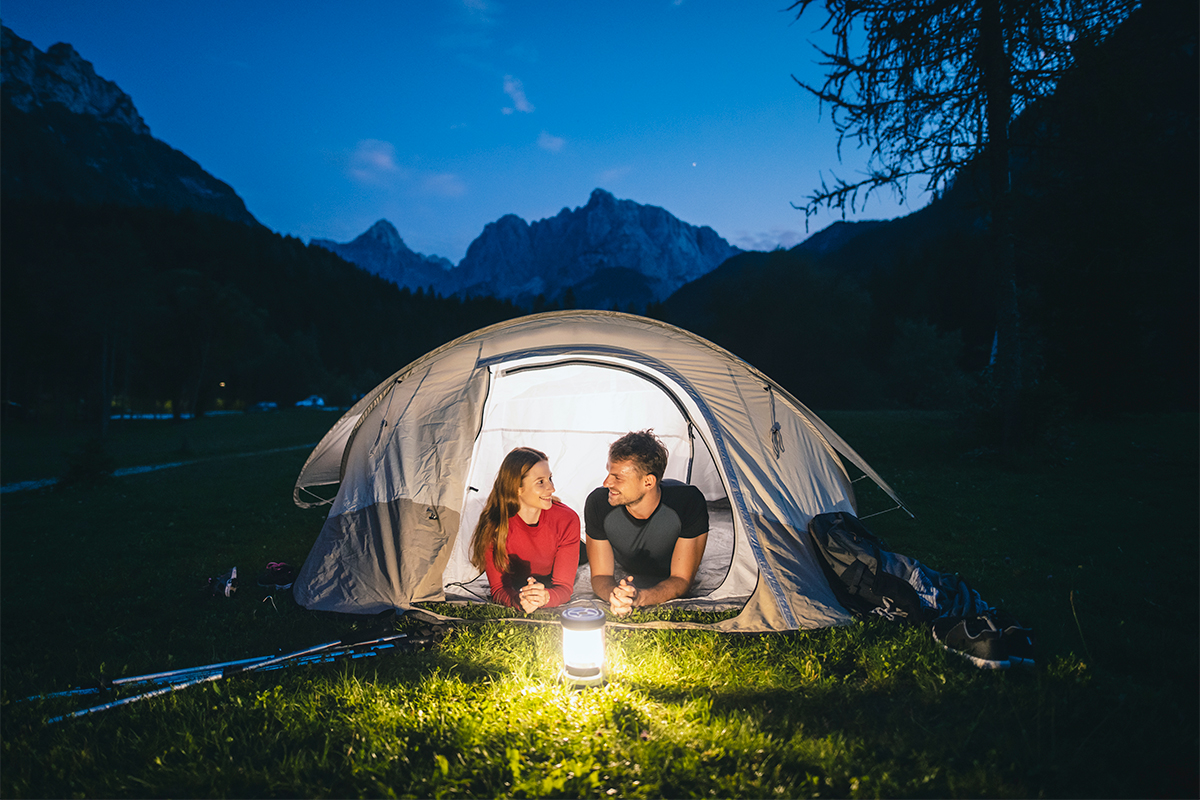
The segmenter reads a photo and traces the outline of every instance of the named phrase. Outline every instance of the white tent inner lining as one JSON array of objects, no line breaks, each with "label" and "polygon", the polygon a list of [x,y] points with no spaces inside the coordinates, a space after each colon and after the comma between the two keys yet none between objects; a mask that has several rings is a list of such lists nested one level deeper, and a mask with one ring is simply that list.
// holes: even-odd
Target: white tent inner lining
[{"label": "white tent inner lining", "polygon": [[[652,428],[669,450],[667,477],[690,483],[700,489],[716,512],[703,567],[724,577],[733,558],[752,559],[739,521],[720,519],[722,509],[728,509],[726,485],[705,442],[711,438],[694,401],[663,375],[611,356],[588,356],[586,360],[558,357],[533,357],[490,366],[490,387],[472,457],[458,536],[443,579],[446,586],[473,581],[480,575],[468,562],[469,541],[502,459],[513,447],[528,446],[546,452],[553,473],[557,496],[583,518],[585,497],[604,481],[608,446],[627,431]],[[752,587],[726,587],[714,596],[748,595]],[[708,579],[706,589],[713,589],[718,582]]]}]

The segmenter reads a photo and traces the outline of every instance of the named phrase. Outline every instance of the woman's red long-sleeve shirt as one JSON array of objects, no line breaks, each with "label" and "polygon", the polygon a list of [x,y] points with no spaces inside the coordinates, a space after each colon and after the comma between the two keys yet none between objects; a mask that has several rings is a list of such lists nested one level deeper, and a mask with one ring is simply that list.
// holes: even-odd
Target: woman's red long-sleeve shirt
[{"label": "woman's red long-sleeve shirt", "polygon": [[492,598],[495,602],[519,608],[519,591],[531,576],[543,584],[549,592],[548,606],[560,606],[568,600],[572,592],[580,558],[580,519],[574,511],[559,501],[554,501],[551,508],[543,511],[536,526],[529,526],[517,514],[510,518],[507,545],[509,560],[508,569],[502,574],[495,566],[492,547],[486,551],[485,564]]}]

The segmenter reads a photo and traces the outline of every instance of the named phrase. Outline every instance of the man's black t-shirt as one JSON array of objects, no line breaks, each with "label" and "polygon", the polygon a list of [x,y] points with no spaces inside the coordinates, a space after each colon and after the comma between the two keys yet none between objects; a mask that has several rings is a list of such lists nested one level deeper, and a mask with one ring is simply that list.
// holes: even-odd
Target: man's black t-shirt
[{"label": "man's black t-shirt", "polygon": [[670,564],[676,541],[680,538],[696,538],[708,531],[708,514],[704,496],[696,487],[672,480],[664,480],[660,486],[662,494],[659,505],[647,520],[634,518],[623,506],[609,506],[607,489],[601,487],[590,493],[585,503],[586,535],[591,538],[610,541],[616,564],[631,574],[665,578],[670,576]]}]

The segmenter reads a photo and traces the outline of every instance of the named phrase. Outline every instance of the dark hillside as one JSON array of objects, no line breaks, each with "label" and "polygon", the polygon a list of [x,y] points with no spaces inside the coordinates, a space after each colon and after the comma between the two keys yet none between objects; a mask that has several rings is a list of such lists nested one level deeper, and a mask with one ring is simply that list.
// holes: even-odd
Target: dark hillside
[{"label": "dark hillside", "polygon": [[820,407],[874,408],[883,400],[878,370],[866,360],[873,303],[857,278],[821,268],[813,258],[795,249],[738,254],[709,274],[681,288],[655,312],[664,319],[706,336],[765,372],[806,403]]},{"label": "dark hillside", "polygon": [[231,187],[207,173],[191,158],[148,134],[135,132],[125,125],[99,120],[93,115],[74,113],[55,103],[26,112],[12,106],[6,84],[0,107],[0,118],[3,122],[3,147],[0,151],[0,189],[5,200],[66,201],[80,203],[113,203],[126,206],[152,206],[177,210],[190,209],[257,226],[257,222]]},{"label": "dark hillside", "polygon": [[425,352],[461,334],[520,313],[509,304],[489,299],[464,301],[414,294],[345,262],[328,251],[266,230],[190,211],[5,201],[0,250],[4,265],[2,362],[5,407],[40,416],[101,418],[100,410],[172,411],[176,413],[242,407],[259,401],[292,402],[314,392],[342,404]]},{"label": "dark hillside", "polygon": [[196,162],[153,136],[128,95],[114,83],[105,79],[68,44],[60,43],[43,52],[5,26],[0,27],[0,118],[3,122],[3,147],[0,151],[0,187],[5,201],[20,200],[63,201],[87,204],[98,203],[194,210],[257,226],[257,222],[231,187],[204,171]]}]

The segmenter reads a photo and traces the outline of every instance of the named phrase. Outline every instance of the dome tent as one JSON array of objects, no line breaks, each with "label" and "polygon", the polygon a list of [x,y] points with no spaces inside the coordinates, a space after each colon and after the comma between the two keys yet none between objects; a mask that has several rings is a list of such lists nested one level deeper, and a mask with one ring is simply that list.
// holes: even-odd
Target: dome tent
[{"label": "dome tent", "polygon": [[[858,510],[845,458],[902,506],[895,493],[831,428],[775,382],[724,349],[678,327],[625,313],[581,310],[535,314],[481,329],[436,349],[394,374],[350,409],[313,450],[298,478],[293,499],[304,508],[329,503],[329,514],[293,588],[297,602],[310,609],[368,614],[422,602],[471,597],[481,578],[467,558],[468,542],[501,460],[513,446],[531,446],[548,453],[559,498],[581,513],[585,496],[604,479],[608,444],[628,431],[653,428],[670,453],[666,476],[698,486],[710,505],[710,537],[693,595],[671,603],[700,608],[741,608],[741,613],[716,625],[724,630],[761,631],[813,628],[846,623],[851,615],[835,598],[805,532],[809,520],[819,513]],[[324,501],[315,489],[336,485],[336,497]],[[576,582],[576,595],[590,595],[586,579]]]}]

